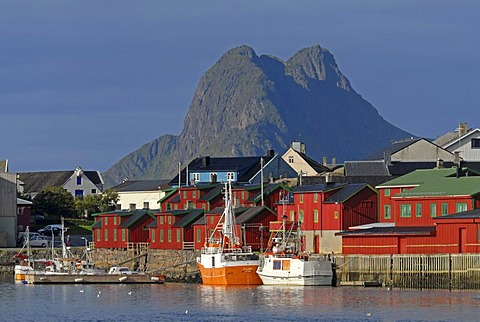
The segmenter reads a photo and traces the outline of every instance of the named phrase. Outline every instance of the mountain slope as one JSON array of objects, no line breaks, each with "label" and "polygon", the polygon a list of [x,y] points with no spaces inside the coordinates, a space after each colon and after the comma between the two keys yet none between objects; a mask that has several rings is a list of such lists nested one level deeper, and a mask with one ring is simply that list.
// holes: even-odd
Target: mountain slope
[{"label": "mountain slope", "polygon": [[177,171],[179,160],[184,165],[198,155],[231,156],[262,155],[269,148],[281,153],[287,149],[291,141],[300,140],[307,144],[307,155],[320,160],[323,156],[336,157],[338,161],[358,159],[389,144],[394,139],[412,136],[384,120],[373,106],[354,91],[348,80],[340,71],[333,56],[327,49],[316,45],[299,51],[286,61],[267,55],[257,56],[253,49],[247,46],[234,48],[225,53],[201,78],[184,121],[183,130],[179,136],[165,135],[143,146],[122,159],[104,174],[105,181],[110,184],[118,182],[125,177],[139,179],[171,177]]}]

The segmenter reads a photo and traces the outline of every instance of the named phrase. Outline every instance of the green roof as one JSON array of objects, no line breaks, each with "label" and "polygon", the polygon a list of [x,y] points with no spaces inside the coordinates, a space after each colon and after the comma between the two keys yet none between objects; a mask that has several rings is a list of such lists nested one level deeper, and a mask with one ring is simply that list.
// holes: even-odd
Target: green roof
[{"label": "green roof", "polygon": [[172,195],[176,192],[177,192],[177,189],[175,188],[174,187],[171,191],[167,190],[165,190],[165,194],[166,193],[164,197],[157,202],[160,204],[166,200]]},{"label": "green roof", "polygon": [[393,197],[407,197],[430,196],[466,195],[473,196],[480,193],[480,177],[478,173],[467,168],[462,168],[460,177],[456,178],[456,168],[449,168],[447,169],[439,169],[417,170],[403,176],[377,186],[380,188],[410,186],[414,186],[414,188],[396,195]]}]

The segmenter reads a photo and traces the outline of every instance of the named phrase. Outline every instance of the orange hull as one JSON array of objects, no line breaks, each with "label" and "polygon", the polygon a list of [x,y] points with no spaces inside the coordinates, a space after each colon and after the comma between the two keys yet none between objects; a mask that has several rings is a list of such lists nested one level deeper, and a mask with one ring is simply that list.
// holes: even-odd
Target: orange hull
[{"label": "orange hull", "polygon": [[203,284],[210,285],[261,285],[262,281],[256,272],[258,265],[249,265],[229,266],[217,268],[205,268],[201,263],[196,263],[201,273],[202,277]]}]

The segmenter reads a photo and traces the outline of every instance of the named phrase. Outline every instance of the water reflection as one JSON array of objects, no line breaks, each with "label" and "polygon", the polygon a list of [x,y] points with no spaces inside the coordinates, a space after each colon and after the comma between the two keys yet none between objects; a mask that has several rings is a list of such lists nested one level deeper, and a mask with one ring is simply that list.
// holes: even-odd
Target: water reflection
[{"label": "water reflection", "polygon": [[106,320],[156,320],[179,321],[201,320],[205,321],[218,320],[226,321],[291,320],[318,320],[322,321],[341,320],[345,321],[368,320],[389,321],[448,320],[477,320],[476,308],[480,303],[480,292],[412,291],[337,287],[239,286],[233,287],[186,284],[144,285],[26,285],[0,281],[0,296],[2,303],[0,310],[2,320],[14,321],[73,320],[91,321]]}]

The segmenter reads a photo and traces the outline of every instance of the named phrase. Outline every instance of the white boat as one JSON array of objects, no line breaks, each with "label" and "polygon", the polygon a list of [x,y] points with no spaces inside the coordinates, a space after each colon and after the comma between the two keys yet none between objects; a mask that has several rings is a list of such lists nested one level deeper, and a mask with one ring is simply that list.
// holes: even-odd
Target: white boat
[{"label": "white boat", "polygon": [[201,274],[203,284],[212,285],[260,285],[262,282],[256,272],[260,262],[258,255],[252,252],[251,246],[242,246],[239,238],[233,209],[231,183],[227,182],[225,185],[225,208],[219,222],[207,241],[201,252],[201,256],[197,258],[197,265]]},{"label": "white boat", "polygon": [[331,286],[333,276],[332,263],[328,260],[311,260],[306,252],[302,252],[300,224],[286,220],[286,216],[284,216],[280,229],[272,230],[272,234],[268,246],[261,264],[257,270],[257,273],[265,285],[280,285]]}]

